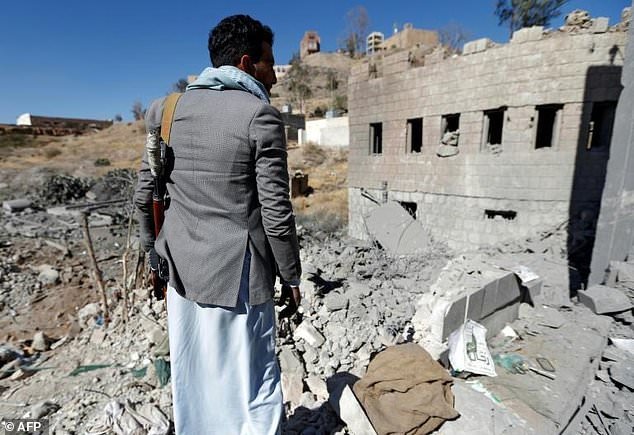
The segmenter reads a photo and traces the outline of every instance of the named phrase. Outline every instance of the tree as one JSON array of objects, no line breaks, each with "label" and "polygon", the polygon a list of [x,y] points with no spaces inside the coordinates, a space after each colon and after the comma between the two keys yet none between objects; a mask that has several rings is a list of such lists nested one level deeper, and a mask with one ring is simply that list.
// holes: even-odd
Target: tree
[{"label": "tree", "polygon": [[310,79],[310,71],[301,61],[299,54],[295,53],[292,58],[290,63],[291,67],[286,76],[286,85],[288,90],[292,95],[293,102],[297,103],[299,107],[300,113],[304,113],[304,105],[306,100],[312,96],[312,91],[309,85]]},{"label": "tree", "polygon": [[524,27],[537,26],[547,26],[552,19],[561,15],[560,8],[570,0],[498,0],[494,14],[499,18],[499,26],[508,23],[511,35],[515,31]]},{"label": "tree", "polygon": [[145,116],[146,111],[143,107],[142,103],[140,101],[136,101],[133,105],[131,111],[133,115],[134,120],[138,121],[139,120],[143,120]]},{"label": "tree", "polygon": [[449,48],[452,53],[462,53],[462,48],[465,42],[471,38],[470,34],[463,26],[456,22],[450,21],[448,24],[438,30],[439,40],[440,44]]},{"label": "tree", "polygon": [[362,6],[356,6],[356,7],[348,11],[346,15],[346,35],[344,39],[344,47],[350,55],[352,57],[365,51],[366,40],[368,35],[369,21],[367,10]]},{"label": "tree", "polygon": [[122,122],[123,118],[122,118],[121,114],[116,114],[114,118],[114,121],[117,122]]},{"label": "tree", "polygon": [[172,85],[173,92],[177,92],[181,93],[185,92],[186,89],[188,85],[188,81],[184,78],[180,78],[179,80]]}]

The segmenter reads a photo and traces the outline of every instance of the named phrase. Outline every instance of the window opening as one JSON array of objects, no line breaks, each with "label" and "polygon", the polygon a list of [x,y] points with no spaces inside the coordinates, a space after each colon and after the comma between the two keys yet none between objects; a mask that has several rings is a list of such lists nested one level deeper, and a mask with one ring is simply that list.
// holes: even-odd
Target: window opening
[{"label": "window opening", "polygon": [[615,102],[602,102],[593,104],[591,119],[589,125],[589,129],[587,145],[587,149],[607,150],[610,144],[615,116],[616,104]]},{"label": "window opening", "polygon": [[546,105],[537,107],[537,129],[535,145],[535,149],[552,147],[556,142],[558,134],[558,127],[560,115],[563,106],[559,105]]},{"label": "window opening", "polygon": [[371,154],[382,154],[382,123],[370,123],[370,138]]},{"label": "window opening", "polygon": [[495,219],[496,217],[500,217],[505,220],[513,220],[517,217],[517,212],[512,210],[499,210],[485,209],[484,214],[485,212],[485,217],[488,219]]},{"label": "window opening", "polygon": [[416,118],[412,119],[407,119],[407,130],[408,148],[410,152],[415,153],[420,153],[422,149],[423,141],[422,135],[423,131],[423,122],[422,118]]},{"label": "window opening", "polygon": [[502,143],[505,110],[503,107],[502,109],[490,110],[485,112],[485,135],[485,145],[501,145]]},{"label": "window opening", "polygon": [[448,145],[457,146],[459,139],[459,126],[460,114],[452,114],[448,115],[444,115],[442,118],[442,135],[441,144]]}]

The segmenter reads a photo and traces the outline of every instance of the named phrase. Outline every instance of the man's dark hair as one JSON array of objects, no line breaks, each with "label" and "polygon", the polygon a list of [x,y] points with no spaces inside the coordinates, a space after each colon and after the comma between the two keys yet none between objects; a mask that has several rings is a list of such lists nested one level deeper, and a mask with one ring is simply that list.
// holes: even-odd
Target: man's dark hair
[{"label": "man's dark hair", "polygon": [[262,55],[262,43],[267,43],[273,46],[273,32],[269,27],[254,19],[247,15],[234,15],[223,19],[209,32],[208,47],[211,62],[214,67],[225,65],[237,66],[240,62],[240,58],[246,54],[250,56],[254,63],[258,63]]}]

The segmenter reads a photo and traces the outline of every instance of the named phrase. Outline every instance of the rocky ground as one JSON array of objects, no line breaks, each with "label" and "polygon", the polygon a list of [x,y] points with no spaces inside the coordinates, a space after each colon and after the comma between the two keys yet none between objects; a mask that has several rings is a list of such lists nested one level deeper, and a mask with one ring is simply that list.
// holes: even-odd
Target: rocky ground
[{"label": "rocky ground", "polygon": [[[172,416],[166,331],[166,314],[162,302],[149,299],[143,258],[139,253],[134,221],[130,221],[130,196],[135,171],[99,169],[90,174],[61,175],[62,171],[13,168],[4,172],[0,192],[3,201],[22,197],[31,201],[29,208],[0,212],[0,416],[7,418],[48,416],[54,434],[157,433],[170,433]],[[542,337],[543,342],[564,336],[565,324],[574,329],[578,319],[601,318],[586,328],[599,335],[597,358],[581,365],[591,374],[584,404],[576,415],[578,426],[566,434],[632,434],[634,411],[633,356],[624,349],[634,336],[632,308],[597,316],[569,296],[565,225],[545,230],[531,238],[465,253],[452,252],[439,242],[431,240],[426,249],[413,256],[391,257],[377,244],[348,238],[345,233],[345,153],[308,148],[291,151],[291,167],[312,173],[308,184],[314,189],[308,197],[296,198],[303,265],[303,302],[296,317],[278,323],[278,348],[287,417],[283,433],[294,434],[350,434],[350,429],[335,413],[331,395],[336,386],[364,376],[372,358],[387,347],[416,339],[413,319],[425,295],[432,294],[446,276],[459,277],[459,286],[481,273],[481,263],[506,270],[522,263],[543,277],[541,304],[521,304],[520,319],[510,324],[520,337],[512,342],[512,349],[531,347],[531,337]],[[104,312],[81,226],[81,212],[86,212],[95,255],[105,283],[109,316]],[[632,282],[624,275],[610,284],[633,302]],[[439,433],[462,433],[459,425],[469,417],[465,414],[453,426],[446,424]],[[491,339],[491,353],[509,350],[508,341]],[[482,376],[471,376],[468,380],[493,389]],[[574,368],[556,367],[563,379],[565,370]],[[538,378],[528,378],[536,389]],[[504,433],[540,433],[512,431],[506,428]],[[464,386],[456,379],[456,392]]]}]

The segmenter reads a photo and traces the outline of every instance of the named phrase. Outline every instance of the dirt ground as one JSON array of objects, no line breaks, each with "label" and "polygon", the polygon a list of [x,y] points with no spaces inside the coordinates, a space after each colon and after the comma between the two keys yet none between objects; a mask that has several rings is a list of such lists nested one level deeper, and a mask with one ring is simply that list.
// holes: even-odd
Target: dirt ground
[{"label": "dirt ground", "polygon": [[[84,135],[67,137],[30,137],[14,139],[0,136],[0,184],[0,200],[17,198],[34,185],[54,173],[67,174],[76,177],[98,177],[116,168],[139,168],[145,137],[143,122],[116,124],[105,130]],[[49,336],[58,338],[68,333],[74,326],[73,320],[77,310],[91,302],[98,302],[99,298],[89,271],[83,240],[66,239],[61,242],[69,248],[70,256],[61,255],[59,250],[49,246],[38,238],[18,237],[0,247],[0,255],[7,257],[18,256],[18,267],[32,273],[34,265],[48,264],[61,271],[61,284],[46,286],[22,298],[25,305],[13,311],[14,315],[0,317],[0,341],[16,342],[30,339],[36,331],[43,331]],[[339,227],[347,223],[347,152],[337,148],[329,149],[310,145],[302,147],[292,142],[289,146],[289,171],[291,175],[300,170],[309,176],[309,194],[292,199],[299,222],[328,222],[330,226]],[[125,242],[124,227],[115,232],[110,228],[95,228],[93,237],[97,240],[106,238],[119,244],[119,248],[108,247],[109,254],[99,264],[106,269],[116,269]],[[108,159],[108,166],[96,165],[97,159]]]}]

